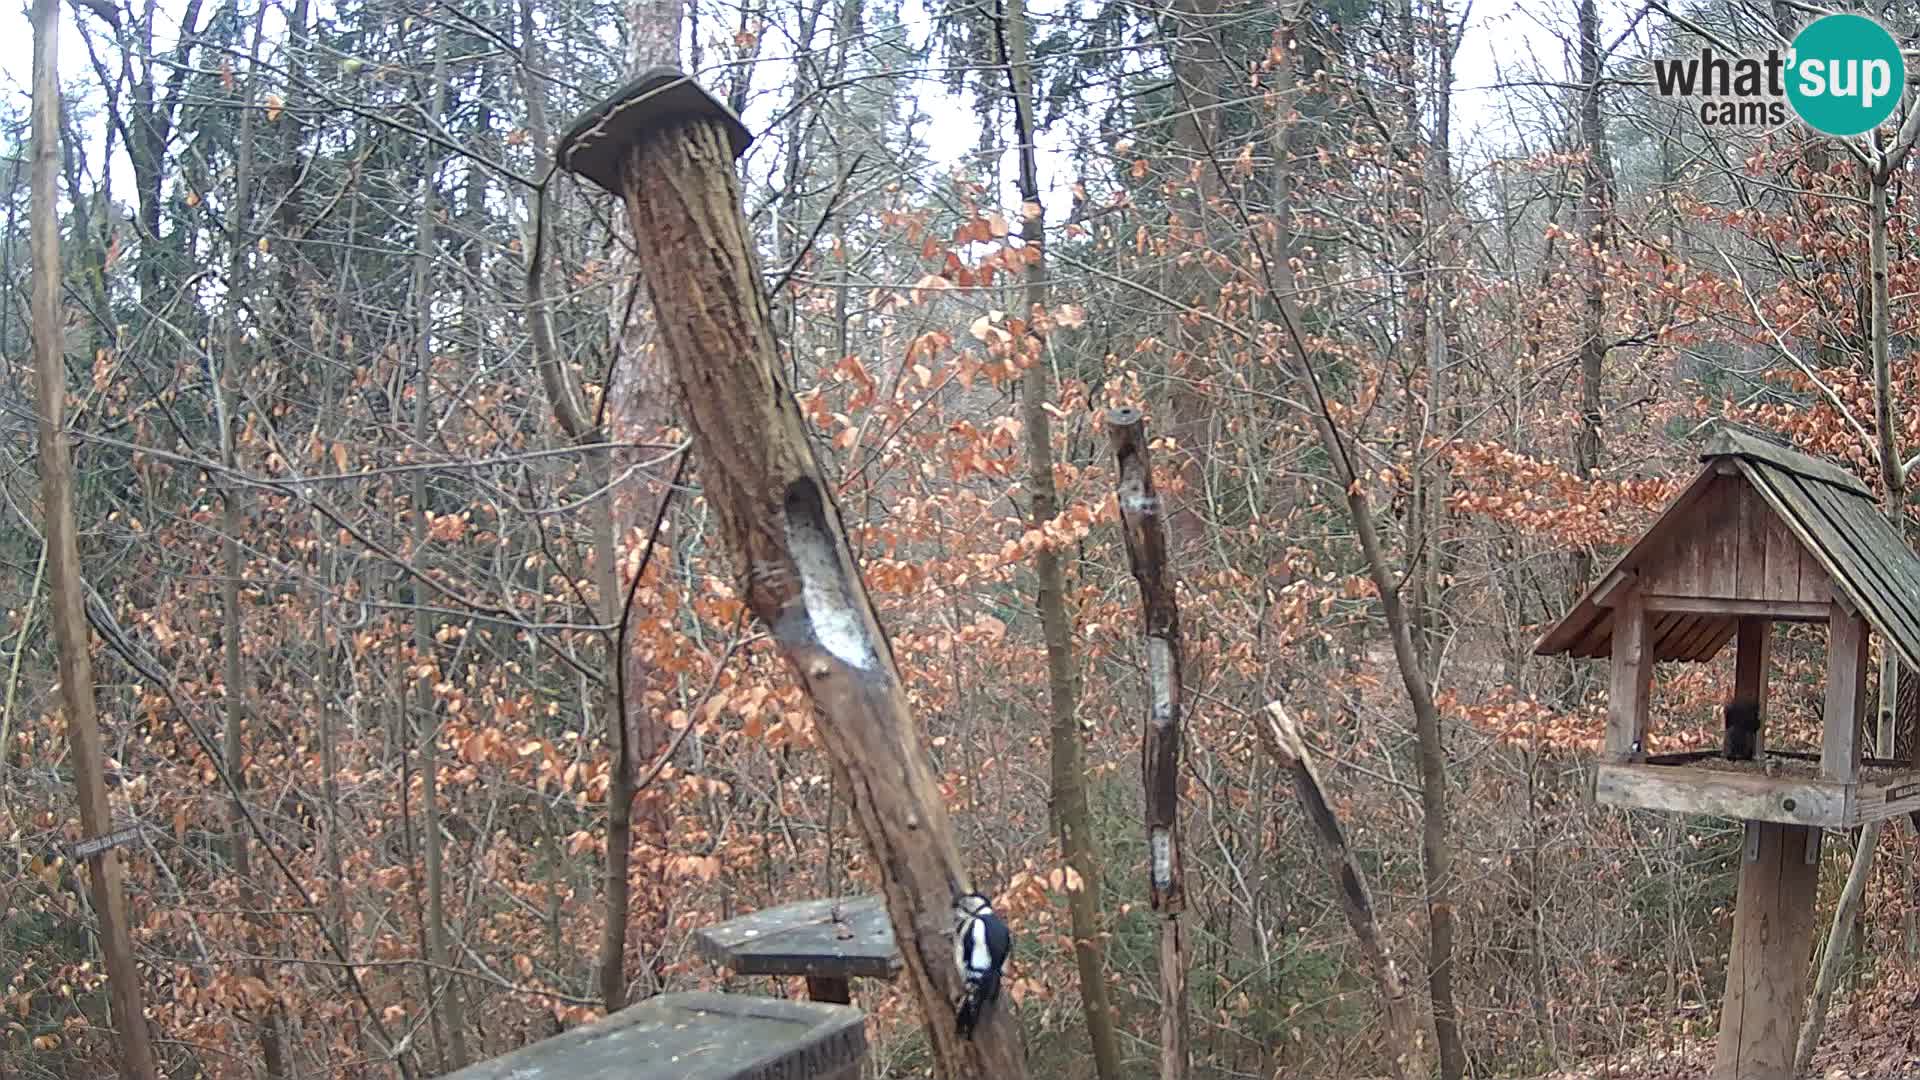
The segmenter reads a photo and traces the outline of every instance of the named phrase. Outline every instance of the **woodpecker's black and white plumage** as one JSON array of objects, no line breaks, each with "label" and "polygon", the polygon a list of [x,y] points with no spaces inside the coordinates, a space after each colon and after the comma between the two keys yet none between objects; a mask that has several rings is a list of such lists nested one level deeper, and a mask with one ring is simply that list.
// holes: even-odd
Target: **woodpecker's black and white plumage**
[{"label": "woodpecker's black and white plumage", "polygon": [[1011,935],[1006,923],[993,912],[990,898],[981,893],[968,893],[956,901],[955,962],[965,982],[965,992],[957,1011],[957,1028],[959,1036],[969,1039],[985,1011],[998,997],[1003,968],[1011,949]]}]

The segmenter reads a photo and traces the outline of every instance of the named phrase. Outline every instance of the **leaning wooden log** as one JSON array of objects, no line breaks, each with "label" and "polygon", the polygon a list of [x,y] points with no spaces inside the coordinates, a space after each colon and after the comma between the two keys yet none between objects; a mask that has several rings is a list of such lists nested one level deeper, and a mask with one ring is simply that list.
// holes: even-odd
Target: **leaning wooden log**
[{"label": "leaning wooden log", "polygon": [[911,992],[920,1003],[937,1075],[1018,1080],[1027,1076],[1019,1027],[1004,995],[969,1041],[957,1036],[953,1012],[964,986],[953,959],[954,905],[972,887],[956,846],[922,732],[910,711],[891,649],[852,557],[836,502],[813,452],[802,414],[780,374],[768,303],[757,271],[733,164],[749,136],[733,113],[676,70],[649,71],[577,122],[557,147],[558,162],[623,197],[640,249],[637,262],[655,308],[658,340],[691,434],[704,494],[735,557],[741,596],[787,658],[818,709],[825,748],[850,781],[854,814],[873,856]]},{"label": "leaning wooden log", "polygon": [[1355,934],[1382,1001],[1388,1050],[1394,1059],[1396,1075],[1407,1080],[1424,1080],[1430,1074],[1424,1029],[1418,1023],[1404,974],[1395,965],[1387,941],[1380,935],[1369,888],[1361,868],[1345,841],[1343,828],[1328,802],[1308,749],[1294,721],[1278,702],[1267,704],[1257,730],[1269,754],[1294,777],[1295,790],[1328,862],[1346,919]]},{"label": "leaning wooden log", "polygon": [[1159,963],[1161,982],[1161,1079],[1171,1080],[1187,1076],[1189,1067],[1187,975],[1189,966],[1181,916],[1185,906],[1179,807],[1179,784],[1183,707],[1183,651],[1173,573],[1168,566],[1165,513],[1154,485],[1145,419],[1136,408],[1110,410],[1106,425],[1117,462],[1117,500],[1130,567],[1141,591],[1150,703],[1142,736],[1141,758],[1151,906],[1162,918]]}]

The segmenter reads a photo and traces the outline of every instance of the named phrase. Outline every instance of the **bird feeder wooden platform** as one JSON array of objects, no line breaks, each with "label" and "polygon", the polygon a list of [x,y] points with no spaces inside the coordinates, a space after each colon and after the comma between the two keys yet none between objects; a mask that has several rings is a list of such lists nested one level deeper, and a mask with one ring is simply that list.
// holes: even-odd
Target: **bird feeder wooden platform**
[{"label": "bird feeder wooden platform", "polygon": [[811,1000],[850,1003],[850,980],[856,976],[892,980],[902,967],[902,960],[885,906],[878,894],[792,903],[744,915],[694,932],[700,951],[708,960],[740,975],[805,976]]},{"label": "bird feeder wooden platform", "polygon": [[[1635,545],[1536,645],[1537,654],[1609,659],[1611,673],[1605,746],[1595,772],[1595,798],[1604,804],[1741,819],[1747,832],[1715,1080],[1789,1080],[1812,940],[1820,829],[1853,826],[1920,809],[1920,770],[1914,762],[1862,757],[1869,646],[1872,634],[1910,670],[1920,667],[1920,560],[1880,511],[1865,483],[1832,464],[1741,432],[1723,431],[1704,455],[1701,472]],[[1652,666],[1658,661],[1709,661],[1731,642],[1736,648],[1728,743],[1720,752],[1658,753],[1649,711]],[[1828,627],[1828,659],[1819,755],[1767,751],[1764,740],[1772,627],[1779,622],[1822,623]],[[1736,740],[1731,720],[1742,709],[1752,727]]]},{"label": "bird feeder wooden platform", "polygon": [[866,1053],[864,1013],[847,1006],[715,993],[681,993],[657,996],[586,1025],[448,1075],[442,1080],[577,1080],[588,1076],[635,1080],[858,1080]]}]

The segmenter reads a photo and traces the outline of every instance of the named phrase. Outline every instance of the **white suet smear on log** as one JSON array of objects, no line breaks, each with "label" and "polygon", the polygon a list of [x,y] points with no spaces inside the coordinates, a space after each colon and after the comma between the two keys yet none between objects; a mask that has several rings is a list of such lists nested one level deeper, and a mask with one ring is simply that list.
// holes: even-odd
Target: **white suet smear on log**
[{"label": "white suet smear on log", "polygon": [[1150,868],[1155,888],[1163,891],[1170,889],[1173,883],[1173,859],[1171,835],[1170,830],[1164,826],[1157,826],[1150,829],[1149,835],[1150,857]]},{"label": "white suet smear on log", "polygon": [[824,505],[813,481],[801,478],[789,486],[785,500],[784,513],[788,552],[800,577],[807,621],[815,643],[846,665],[866,672],[878,666],[878,654],[868,636],[864,620],[853,605],[836,546],[826,526]]},{"label": "white suet smear on log", "polygon": [[1154,636],[1147,639],[1150,687],[1152,695],[1152,721],[1155,726],[1163,728],[1174,723],[1172,694],[1173,666],[1172,650],[1168,641],[1162,637]]}]

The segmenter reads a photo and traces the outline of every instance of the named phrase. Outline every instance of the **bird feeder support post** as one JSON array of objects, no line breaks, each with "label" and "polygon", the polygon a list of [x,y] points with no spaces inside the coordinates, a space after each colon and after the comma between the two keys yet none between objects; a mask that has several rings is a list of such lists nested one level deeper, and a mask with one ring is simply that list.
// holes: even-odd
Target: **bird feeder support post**
[{"label": "bird feeder support post", "polygon": [[1751,704],[1758,710],[1759,718],[1755,736],[1754,755],[1763,758],[1767,713],[1767,699],[1772,639],[1772,621],[1766,617],[1749,616],[1739,619],[1736,640],[1735,679],[1733,702],[1737,704]]},{"label": "bird feeder support post", "polygon": [[812,1001],[842,1004],[851,1004],[850,980],[839,977],[806,976],[806,982],[808,998]]},{"label": "bird feeder support post", "polygon": [[1649,617],[1638,589],[1628,588],[1618,601],[1615,614],[1615,628],[1611,648],[1606,754],[1613,761],[1631,761],[1643,756],[1648,725],[1650,688],[1654,654],[1649,632]]},{"label": "bird feeder support post", "polygon": [[1749,838],[1757,842],[1756,858],[1741,861],[1733,933],[1715,1067],[1709,1080],[1794,1080],[1793,1058],[1805,1002],[1806,980],[1813,942],[1818,863],[1807,858],[1820,829],[1760,820],[1743,823]]},{"label": "bird feeder support post", "polygon": [[705,499],[736,562],[738,594],[767,631],[816,706],[825,748],[850,781],[852,810],[870,851],[903,961],[906,988],[921,1007],[936,1076],[1026,1080],[1019,1026],[1005,997],[968,1041],[957,1036],[953,1011],[963,980],[953,960],[954,902],[972,887],[957,848],[923,733],[911,712],[895,661],[855,563],[831,486],[814,456],[807,421],[780,373],[772,319],[744,215],[734,162],[751,138],[731,111],[678,71],[657,67],[576,121],[555,151],[559,164],[622,196],[638,242],[637,264],[654,306],[659,350],[692,440]]},{"label": "bird feeder support post", "polygon": [[1861,759],[1869,632],[1867,621],[1861,616],[1836,600],[1829,618],[1827,679],[1821,752],[1822,778],[1850,783],[1858,779]]}]

